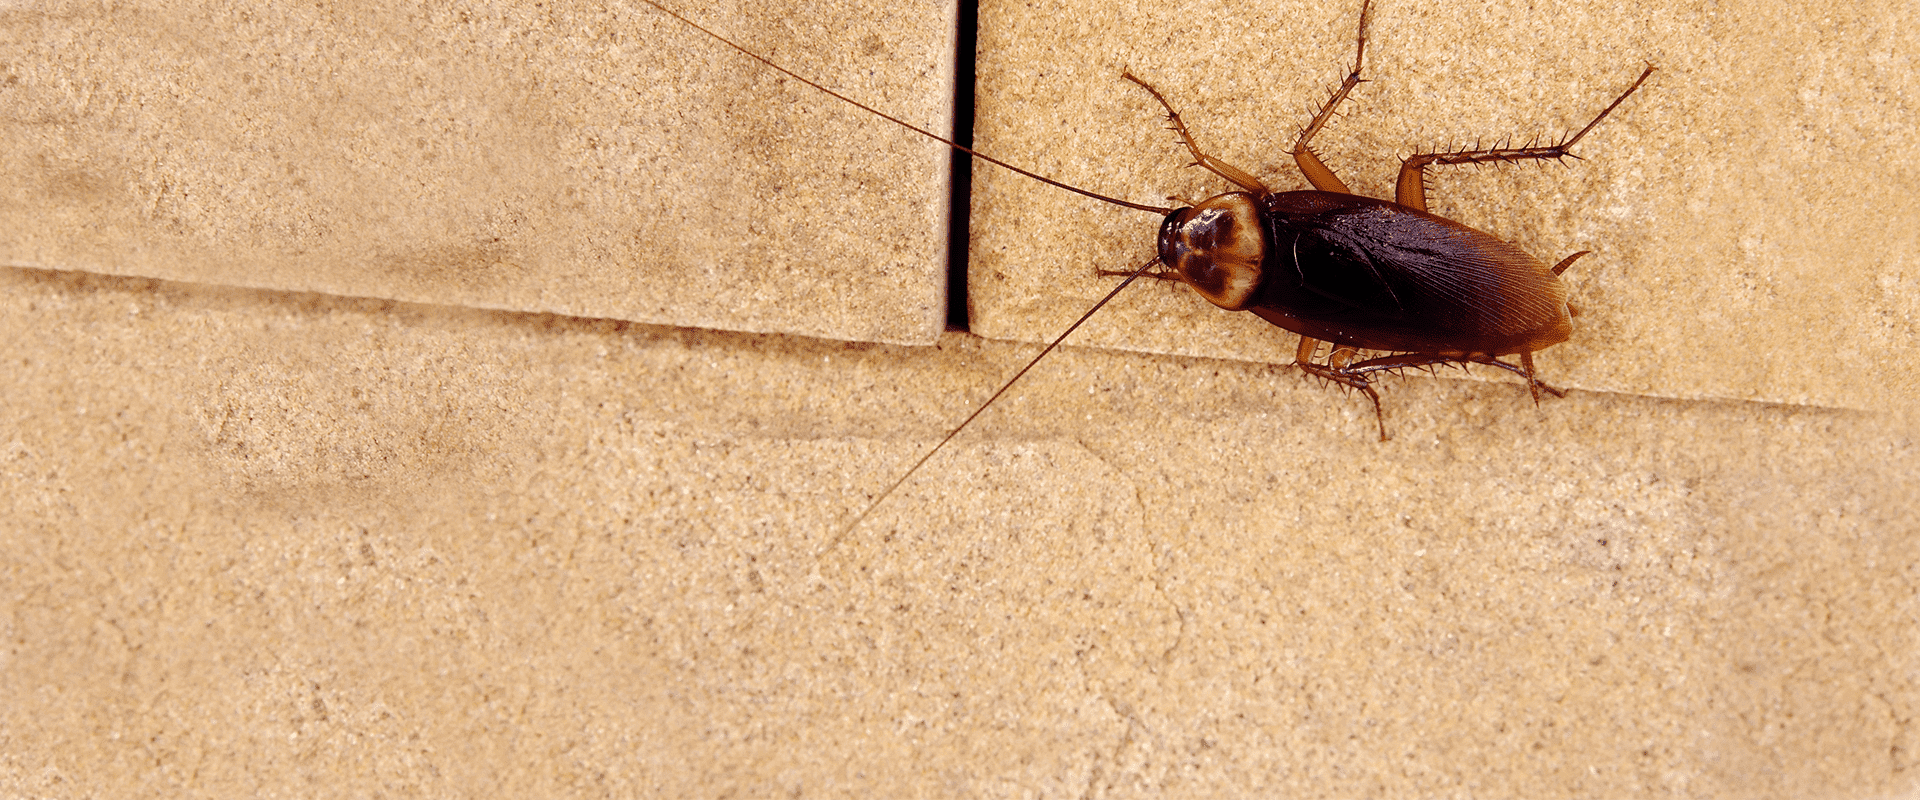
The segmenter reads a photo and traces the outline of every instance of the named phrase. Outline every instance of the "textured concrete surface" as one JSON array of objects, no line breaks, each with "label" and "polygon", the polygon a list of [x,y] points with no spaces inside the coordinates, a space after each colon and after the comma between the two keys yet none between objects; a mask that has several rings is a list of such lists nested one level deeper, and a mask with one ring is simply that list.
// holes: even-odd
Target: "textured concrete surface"
[{"label": "textured concrete surface", "polygon": [[869,496],[1032,349],[954,336],[932,351],[12,270],[6,272],[4,447],[4,793],[15,796],[369,794],[959,795],[1869,797],[1912,792],[1919,747],[1920,509],[1910,485],[1920,460],[1909,421],[1845,411],[1583,393],[1540,410],[1509,385],[1410,380],[1392,396],[1396,441],[1375,443],[1365,409],[1281,368],[1080,350],[1064,354],[835,547],[821,552]]},{"label": "textured concrete surface", "polygon": [[[1073,346],[1047,362],[853,531],[861,508],[1039,348],[950,333],[933,348],[482,308],[457,290],[417,303],[292,290],[232,276],[290,274],[267,233],[212,256],[168,249],[16,186],[8,216],[66,238],[72,263],[0,269],[0,796],[1359,796],[1902,798],[1920,792],[1920,472],[1911,311],[1852,294],[1866,279],[1890,295],[1911,282],[1907,250],[1866,278],[1850,249],[1805,264],[1807,237],[1872,230],[1804,194],[1753,198],[1714,181],[1686,187],[1701,207],[1624,196],[1618,169],[1710,174],[1737,154],[1656,167],[1653,136],[1712,139],[1685,108],[1787,93],[1797,102],[1857,107],[1861,128],[1803,128],[1809,142],[1864,135],[1877,113],[1912,106],[1904,74],[1867,87],[1871,102],[1769,81],[1773,72],[1637,107],[1574,169],[1488,171],[1441,184],[1443,203],[1481,191],[1541,249],[1688,224],[1699,261],[1663,284],[1596,261],[1585,291],[1589,332],[1548,361],[1576,386],[1621,381],[1536,407],[1514,383],[1415,377],[1387,382],[1393,441],[1377,443],[1365,401],[1305,379],[1291,367]],[[1626,38],[1563,44],[1531,63],[1552,63],[1542,96],[1503,96],[1503,129],[1580,115],[1638,51],[1711,21],[1739,33],[1746,17],[1572,7],[1554,25],[1496,6],[1486,29]],[[1472,88],[1538,88],[1407,52],[1416,38],[1394,14],[1441,23],[1444,10],[1383,3],[1378,85],[1335,132],[1388,101],[1390,85],[1443,107]],[[1127,137],[1110,151],[1067,146],[1086,130],[1123,130],[1059,112],[1060,153],[1100,165],[1153,152],[1161,182],[1190,181],[1139,98],[1116,100]],[[1120,60],[1145,59],[1267,28],[1225,15],[1148,37],[1149,25],[1117,21],[1130,43],[1059,96],[1101,91]],[[1143,257],[1137,214],[1111,216],[1112,246],[989,244],[976,225],[976,258],[1046,253],[1064,275]],[[1825,46],[1883,70],[1911,61],[1917,49],[1849,22],[1851,10],[1780,26],[1787,40],[1819,31]],[[1170,291],[1136,291],[1085,334],[1231,317]],[[1720,318],[1668,297],[1709,288],[1725,272],[1776,283],[1771,315]],[[1754,202],[1808,223],[1782,227],[1769,273],[1717,245]],[[1287,17],[1313,33],[1266,42],[1316,68],[1339,63],[1350,12]],[[119,55],[42,46],[64,29],[49,5],[7,14],[8,46],[110,65]],[[824,27],[792,44],[798,59],[890,48],[854,25]],[[414,248],[406,210],[365,211],[364,247]],[[1476,135],[1463,127],[1370,133],[1353,152],[1389,153],[1406,141]],[[16,58],[0,91],[40,96],[61,71]],[[207,244],[256,222],[230,204],[179,237]],[[858,297],[791,297],[855,326],[874,316]],[[1803,391],[1827,405],[1715,398],[1730,369],[1747,370],[1739,398]],[[708,213],[715,184],[693,181],[656,213]],[[1872,163],[1882,209],[1910,201],[1896,187],[1910,167]],[[597,239],[588,211],[537,241],[584,247]],[[760,17],[767,39],[820,16],[811,6]],[[591,300],[561,271],[543,309]],[[445,188],[444,208],[484,211],[491,195]],[[329,254],[341,274],[372,274],[379,259]],[[900,77],[869,52],[850,80]],[[1829,276],[1831,297],[1806,299],[1805,271]],[[813,126],[824,116],[804,95],[785,111]],[[687,261],[719,280],[737,275],[731,261]],[[1746,173],[1786,181],[1789,162],[1763,161]],[[1636,253],[1683,250],[1672,239],[1631,241]],[[1693,332],[1684,354],[1647,332]],[[1274,106],[1278,131],[1311,93]],[[1098,9],[1058,12],[1099,33]],[[638,8],[608,17],[658,33]]]},{"label": "textured concrete surface", "polygon": [[[639,3],[267,5],[160,1],[121,6],[56,2],[0,5],[0,138],[0,262],[20,265],[854,340],[930,343],[944,325],[949,158],[947,149],[832,104]],[[823,2],[796,14],[780,3],[703,10],[708,23],[793,68],[938,131],[951,127],[953,28],[952,11],[937,4],[890,8]]]}]

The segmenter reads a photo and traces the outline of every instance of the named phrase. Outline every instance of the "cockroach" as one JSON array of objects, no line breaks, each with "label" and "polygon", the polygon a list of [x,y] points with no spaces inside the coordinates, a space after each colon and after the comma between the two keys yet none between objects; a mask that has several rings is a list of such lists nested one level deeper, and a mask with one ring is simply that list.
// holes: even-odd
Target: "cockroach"
[{"label": "cockroach", "polygon": [[[1222,309],[1248,311],[1301,337],[1294,363],[1306,373],[1361,392],[1373,403],[1381,441],[1389,439],[1374,379],[1375,374],[1443,365],[1485,364],[1524,377],[1537,404],[1540,393],[1565,394],[1536,377],[1531,354],[1569,339],[1573,312],[1558,276],[1587,251],[1574,252],[1551,267],[1499,237],[1427,211],[1424,171],[1427,166],[1559,160],[1652,76],[1651,64],[1586,126],[1555,144],[1418,153],[1402,160],[1393,201],[1356,195],[1317,157],[1310,144],[1361,80],[1371,0],[1363,0],[1352,69],[1296,138],[1291,155],[1313,189],[1276,193],[1251,174],[1204,152],[1162,92],[1129,71],[1121,76],[1145,89],[1161,106],[1172,130],[1197,164],[1239,188],[1190,206],[1163,208],[1107,197],[1007,164],[846,97],[750,51],[651,0],[642,0],[669,16],[814,89],[974,157],[1060,188],[1113,204],[1162,215],[1155,258],[1131,271],[1098,271],[1126,279],[1090,308],[881,493],[822,550],[832,547],[1085,321],[1141,275],[1185,284]],[[1325,360],[1317,360],[1322,345],[1330,348]],[[1364,360],[1361,351],[1383,353]]]}]

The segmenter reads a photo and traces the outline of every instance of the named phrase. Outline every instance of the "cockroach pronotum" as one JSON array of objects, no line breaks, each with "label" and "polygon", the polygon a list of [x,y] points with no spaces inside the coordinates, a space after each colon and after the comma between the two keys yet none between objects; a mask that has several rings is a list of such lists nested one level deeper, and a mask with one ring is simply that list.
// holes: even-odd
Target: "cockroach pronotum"
[{"label": "cockroach pronotum", "polygon": [[[1188,207],[1162,208],[1107,197],[1015,167],[869,107],[777,65],[651,0],[643,0],[665,14],[812,88],[975,157],[1054,186],[1109,203],[1162,215],[1156,257],[1133,271],[1100,271],[1126,279],[1089,309],[880,494],[826,545],[831,548],[1078,327],[1140,275],[1184,283],[1222,309],[1248,311],[1301,337],[1294,363],[1307,373],[1362,392],[1372,401],[1382,442],[1389,439],[1373,374],[1449,364],[1486,364],[1524,377],[1537,403],[1540,392],[1565,396],[1536,377],[1531,354],[1569,339],[1572,313],[1559,274],[1588,251],[1574,252],[1551,267],[1496,236],[1427,212],[1424,170],[1427,166],[1560,159],[1643,84],[1656,68],[1651,65],[1581,130],[1553,145],[1478,149],[1415,154],[1402,161],[1393,201],[1356,195],[1311,150],[1310,143],[1361,80],[1371,0],[1363,0],[1352,70],[1300,133],[1290,153],[1313,189],[1275,193],[1257,178],[1202,151],[1167,98],[1131,72],[1122,75],[1151,94],[1165,110],[1171,128],[1199,165],[1239,188]],[[1331,347],[1325,360],[1315,360],[1323,344]],[[1383,354],[1362,360],[1362,350]],[[1500,359],[1518,355],[1518,364]]]}]

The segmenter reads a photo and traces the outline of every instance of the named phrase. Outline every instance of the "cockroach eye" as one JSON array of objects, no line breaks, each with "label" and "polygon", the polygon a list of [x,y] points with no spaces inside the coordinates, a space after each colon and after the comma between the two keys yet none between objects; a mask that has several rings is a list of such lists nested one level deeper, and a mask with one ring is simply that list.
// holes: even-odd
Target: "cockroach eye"
[{"label": "cockroach eye", "polygon": [[1160,263],[1176,272],[1207,300],[1224,309],[1241,310],[1248,306],[1262,279],[1265,244],[1256,198],[1249,193],[1235,192],[1211,198],[1192,208],[1174,210],[1162,224],[1158,246]]}]

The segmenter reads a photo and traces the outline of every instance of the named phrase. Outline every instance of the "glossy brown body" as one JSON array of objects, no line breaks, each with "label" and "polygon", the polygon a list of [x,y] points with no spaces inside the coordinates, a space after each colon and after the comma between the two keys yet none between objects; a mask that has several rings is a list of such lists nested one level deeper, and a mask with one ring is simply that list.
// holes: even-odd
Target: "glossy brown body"
[{"label": "glossy brown body", "polygon": [[1390,352],[1505,355],[1536,351],[1567,340],[1572,329],[1565,288],[1545,264],[1504,240],[1460,223],[1385,200],[1323,191],[1295,191],[1267,195],[1261,205],[1265,254],[1261,280],[1246,309],[1289,331],[1340,346]]},{"label": "glossy brown body", "polygon": [[[1382,440],[1388,438],[1377,392],[1371,386],[1373,374],[1445,364],[1486,364],[1526,377],[1536,401],[1540,393],[1563,394],[1535,378],[1531,354],[1569,339],[1573,314],[1558,274],[1585,252],[1574,254],[1550,267],[1501,238],[1427,212],[1424,171],[1427,166],[1560,159],[1652,75],[1652,66],[1577,133],[1555,144],[1415,154],[1402,163],[1393,201],[1354,195],[1312,150],[1310,143],[1361,80],[1369,4],[1363,1],[1353,69],[1300,134],[1291,153],[1314,191],[1272,192],[1260,179],[1202,150],[1167,99],[1146,82],[1130,74],[1124,76],[1148,90],[1166,110],[1171,127],[1198,164],[1241,188],[1167,213],[1159,232],[1156,277],[1184,282],[1222,309],[1249,311],[1302,337],[1295,363],[1305,372],[1364,392],[1373,402]],[[1318,359],[1322,342],[1333,346],[1324,361]],[[1499,360],[1502,355],[1519,355],[1519,364]],[[1384,354],[1361,359],[1361,350]]]}]

